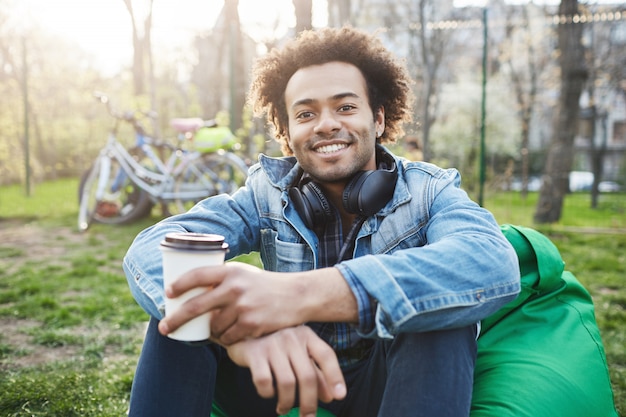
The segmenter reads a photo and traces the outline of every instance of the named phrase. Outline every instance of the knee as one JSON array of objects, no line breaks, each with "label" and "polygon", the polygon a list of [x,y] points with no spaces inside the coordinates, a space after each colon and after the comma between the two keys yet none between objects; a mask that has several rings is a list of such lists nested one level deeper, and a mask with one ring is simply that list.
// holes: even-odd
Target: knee
[{"label": "knee", "polygon": [[390,341],[391,346],[390,350],[391,354],[405,353],[412,355],[418,355],[424,358],[443,357],[448,357],[465,358],[471,360],[472,366],[475,361],[477,350],[477,325],[470,325],[465,327],[427,332],[415,333],[402,333],[398,335]]},{"label": "knee", "polygon": [[464,327],[440,330],[435,330],[427,332],[410,332],[398,334],[392,341],[402,343],[415,343],[419,344],[428,343],[436,345],[442,344],[445,345],[454,342],[476,346],[477,332],[477,326],[473,324]]}]

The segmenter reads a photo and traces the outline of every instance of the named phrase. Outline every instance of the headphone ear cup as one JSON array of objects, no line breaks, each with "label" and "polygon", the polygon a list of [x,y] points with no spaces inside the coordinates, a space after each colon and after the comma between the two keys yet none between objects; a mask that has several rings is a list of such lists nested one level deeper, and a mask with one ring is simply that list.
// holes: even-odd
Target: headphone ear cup
[{"label": "headphone ear cup", "polygon": [[289,196],[293,203],[296,210],[308,228],[314,230],[318,228],[322,228],[326,223],[326,219],[332,215],[331,208],[322,191],[314,182],[307,182],[301,186],[289,189]]},{"label": "headphone ear cup", "polygon": [[354,176],[348,184],[346,184],[342,197],[342,202],[345,210],[350,213],[355,214],[360,213],[360,190],[365,180],[373,171],[360,171]]},{"label": "headphone ear cup", "polygon": [[382,170],[362,171],[355,176],[345,187],[342,199],[345,211],[355,214],[359,214],[363,216],[370,216],[376,213],[392,198],[395,188],[397,177],[397,168],[395,162],[390,170]]}]

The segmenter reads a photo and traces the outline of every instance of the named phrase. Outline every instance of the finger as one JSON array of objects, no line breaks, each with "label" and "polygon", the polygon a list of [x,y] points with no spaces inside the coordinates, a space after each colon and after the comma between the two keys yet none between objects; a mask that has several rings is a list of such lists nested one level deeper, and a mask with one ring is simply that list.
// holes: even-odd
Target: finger
[{"label": "finger", "polygon": [[189,271],[183,274],[172,283],[165,288],[165,295],[170,298],[175,298],[194,288],[201,287],[213,287],[219,285],[223,280],[226,272],[223,265],[211,266],[196,268]]},{"label": "finger", "polygon": [[239,325],[238,327],[238,322],[234,322],[232,326],[228,328],[225,332],[218,336],[220,343],[227,346],[233,344],[240,342],[246,339],[246,338],[249,333],[244,331]]},{"label": "finger", "polygon": [[302,329],[296,329],[296,331],[289,333],[289,338],[285,339],[284,343],[290,353],[289,360],[296,377],[299,395],[299,400],[300,414],[308,416],[316,414],[318,402],[318,392],[319,380],[318,376],[321,375],[316,365],[309,355],[306,345],[306,341],[302,336]]},{"label": "finger", "polygon": [[334,398],[331,388],[327,384],[323,374],[316,364],[312,361],[316,373],[318,388],[317,386],[318,394],[318,398],[323,402],[327,403],[331,402]]},{"label": "finger", "polygon": [[235,310],[231,308],[225,308],[218,310],[213,310],[211,318],[211,334],[218,338],[220,338],[224,333],[236,323],[237,319],[237,314]]},{"label": "finger", "polygon": [[228,275],[234,275],[250,273],[261,273],[263,270],[254,266],[239,262],[229,262],[221,265],[209,266],[195,268],[183,274],[164,290],[169,298],[176,297],[192,288],[199,287],[204,287],[219,286],[225,280]]},{"label": "finger", "polygon": [[280,415],[286,414],[293,407],[295,400],[296,377],[287,356],[279,349],[273,349],[270,359],[272,372],[273,372],[278,398],[276,411]]},{"label": "finger", "polygon": [[313,359],[319,368],[323,382],[327,386],[330,391],[332,399],[340,400],[344,398],[347,392],[345,381],[335,353],[330,346],[320,339],[316,337],[310,337],[308,345],[310,357]]},{"label": "finger", "polygon": [[253,314],[242,314],[236,303],[236,298],[226,291],[223,296],[220,286],[212,290],[214,298],[212,304],[221,307],[213,313],[211,320],[211,328],[212,334],[219,338],[222,344],[229,345],[242,341],[247,338],[258,338],[262,333],[264,324],[255,319],[260,316]]},{"label": "finger", "polygon": [[253,384],[254,384],[259,395],[264,398],[271,398],[275,396],[274,381],[269,363],[263,360],[259,360],[250,364],[250,368]]},{"label": "finger", "polygon": [[318,394],[319,380],[318,375],[321,375],[313,361],[307,356],[302,361],[297,364],[293,365],[297,376],[299,397],[299,404],[301,415],[315,415],[317,410],[318,400]]},{"label": "finger", "polygon": [[227,323],[228,327],[220,334],[219,338],[224,344],[228,345],[242,341],[248,338],[257,338],[270,332],[265,330],[266,327],[262,321],[256,319],[261,316],[249,314],[244,315],[236,313],[232,315],[228,312],[228,321]]},{"label": "finger", "polygon": [[211,301],[210,291],[203,291],[191,298],[184,303],[175,311],[167,311],[165,319],[164,317],[159,324],[159,330],[161,334],[166,335],[176,330],[181,326],[190,320],[200,315],[210,311],[212,305]]}]

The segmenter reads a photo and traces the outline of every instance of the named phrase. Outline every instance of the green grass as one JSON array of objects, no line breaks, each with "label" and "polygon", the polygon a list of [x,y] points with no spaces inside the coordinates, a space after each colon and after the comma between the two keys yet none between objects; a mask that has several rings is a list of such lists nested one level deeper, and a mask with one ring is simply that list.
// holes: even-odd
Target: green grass
[{"label": "green grass", "polygon": [[[575,193],[567,195],[562,212],[561,220],[557,223],[547,226],[534,226],[543,231],[559,229],[561,227],[571,228],[575,227],[588,228],[610,228],[626,230],[626,193],[600,194],[598,208],[594,210],[590,209],[591,199],[589,194]],[[511,192],[503,192],[489,195],[484,204],[496,217],[502,223],[508,223],[533,226],[533,216],[538,198],[538,193],[530,193],[524,200],[519,193]]]},{"label": "green grass", "polygon": [[[25,197],[23,187],[0,187],[0,416],[119,416],[125,414],[134,370],[141,346],[142,336],[147,316],[132,299],[121,269],[121,259],[131,241],[139,231],[158,220],[157,215],[132,225],[115,227],[96,225],[83,234],[76,232],[77,180],[60,180],[36,185],[30,197]],[[536,227],[550,237],[561,251],[567,266],[590,291],[595,301],[597,318],[607,353],[618,411],[626,414],[626,289],[623,282],[626,271],[626,198],[624,194],[602,195],[598,210],[589,210],[589,195],[573,194],[567,197],[562,219],[558,224]],[[484,205],[494,212],[499,222],[531,226],[537,195],[532,193],[523,201],[517,193],[500,193],[488,196]],[[256,263],[258,258],[251,255],[243,260]]]},{"label": "green grass", "polygon": [[49,182],[35,185],[30,189],[30,197],[26,195],[25,187],[18,185],[0,187],[0,219],[7,218],[29,220],[35,219],[56,222],[54,221],[66,220],[70,221],[71,217],[77,212],[78,192],[78,181],[72,179]]},{"label": "green grass", "polygon": [[3,416],[73,416],[80,417],[91,416],[95,417],[114,416],[118,417],[126,414],[128,404],[126,399],[132,383],[133,362],[128,361],[109,363],[96,360],[78,362],[69,362],[48,364],[37,367],[8,372],[2,375],[3,389],[0,393],[0,410]]}]

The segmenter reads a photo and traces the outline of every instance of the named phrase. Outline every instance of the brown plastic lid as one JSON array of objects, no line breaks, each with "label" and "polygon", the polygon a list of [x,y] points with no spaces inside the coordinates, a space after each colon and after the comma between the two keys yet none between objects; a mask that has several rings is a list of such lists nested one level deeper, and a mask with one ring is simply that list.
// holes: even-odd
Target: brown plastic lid
[{"label": "brown plastic lid", "polygon": [[224,242],[224,236],[213,234],[178,232],[167,233],[160,245],[170,248],[184,250],[197,250],[201,251],[214,250],[228,250],[228,244]]}]

